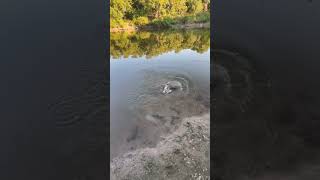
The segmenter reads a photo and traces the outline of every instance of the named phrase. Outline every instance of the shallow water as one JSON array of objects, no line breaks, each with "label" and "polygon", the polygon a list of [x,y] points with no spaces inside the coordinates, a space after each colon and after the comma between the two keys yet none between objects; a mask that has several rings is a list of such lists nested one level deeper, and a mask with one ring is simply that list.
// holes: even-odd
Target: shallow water
[{"label": "shallow water", "polygon": [[[128,49],[120,55],[114,51],[110,61],[110,114],[111,118],[110,129],[110,137],[111,159],[126,152],[139,148],[148,147],[153,147],[160,140],[161,136],[172,132],[178,125],[182,118],[201,114],[209,111],[210,97],[210,60],[209,39],[205,39],[209,32],[204,30],[182,32],[178,31],[168,32],[143,32],[137,35],[131,35],[117,34],[111,35],[111,47],[117,48],[116,46],[125,40],[114,39],[115,37],[124,36],[126,40],[137,42],[136,39],[146,38],[138,41],[138,47],[150,43],[142,48],[133,52]],[[178,84],[182,87],[171,89],[171,93],[164,93],[164,89],[167,83]],[[174,37],[181,39],[170,46],[169,41]],[[152,42],[152,40],[162,38],[163,44],[158,40]],[[199,43],[200,39],[206,43]],[[132,42],[129,46],[135,46]],[[154,50],[159,50],[155,54]],[[194,38],[193,42],[189,40]]]}]

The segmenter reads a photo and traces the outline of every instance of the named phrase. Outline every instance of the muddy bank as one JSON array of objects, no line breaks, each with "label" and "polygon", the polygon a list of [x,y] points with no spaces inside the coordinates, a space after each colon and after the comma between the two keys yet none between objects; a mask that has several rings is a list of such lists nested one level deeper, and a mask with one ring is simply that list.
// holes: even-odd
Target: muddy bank
[{"label": "muddy bank", "polygon": [[120,27],[114,28],[110,28],[110,32],[133,32],[138,30],[138,27],[133,26],[130,26],[122,28]]},{"label": "muddy bank", "polygon": [[210,143],[209,139],[210,135],[209,125],[210,117],[209,113],[204,115],[184,118],[178,128],[173,133],[160,137],[162,138],[156,146],[152,148],[143,148],[134,150],[116,158],[111,161],[111,172],[110,176],[111,180],[120,180],[129,179],[133,180],[144,179],[152,179],[156,180],[165,179],[169,180],[180,179],[188,179],[205,180],[210,178],[209,163],[210,151],[209,147]]},{"label": "muddy bank", "polygon": [[[117,27],[119,28],[110,28],[110,32],[130,32],[142,30],[154,30],[152,31],[159,30],[163,30],[163,27],[159,27],[148,25],[147,26],[139,27],[134,26],[130,26],[123,28]],[[207,23],[196,23],[182,24],[178,24],[172,25],[168,28],[177,29],[195,29],[206,28],[210,28],[210,24],[209,22]]]},{"label": "muddy bank", "polygon": [[173,25],[172,28],[177,29],[189,29],[204,28],[210,28],[210,24],[209,22],[207,23],[195,23],[185,24],[181,24]]}]

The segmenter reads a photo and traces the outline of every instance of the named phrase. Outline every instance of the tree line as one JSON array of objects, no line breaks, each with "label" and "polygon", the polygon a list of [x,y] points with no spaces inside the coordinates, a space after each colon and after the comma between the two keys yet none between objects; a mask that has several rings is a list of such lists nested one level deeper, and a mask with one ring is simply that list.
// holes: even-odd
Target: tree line
[{"label": "tree line", "polygon": [[122,24],[126,22],[136,22],[139,24],[145,24],[152,20],[159,19],[167,17],[171,18],[184,16],[189,15],[195,15],[202,12],[208,12],[210,5],[210,0],[110,0],[110,19],[111,27],[117,26]]}]

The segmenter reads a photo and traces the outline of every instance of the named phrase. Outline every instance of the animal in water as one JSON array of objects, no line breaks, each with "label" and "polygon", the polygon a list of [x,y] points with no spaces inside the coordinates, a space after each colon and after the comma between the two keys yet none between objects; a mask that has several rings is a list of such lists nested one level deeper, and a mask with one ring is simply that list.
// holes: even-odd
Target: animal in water
[{"label": "animal in water", "polygon": [[174,91],[179,90],[183,90],[182,85],[179,81],[171,81],[167,82],[164,86],[162,93],[165,94],[169,94],[173,92]]}]

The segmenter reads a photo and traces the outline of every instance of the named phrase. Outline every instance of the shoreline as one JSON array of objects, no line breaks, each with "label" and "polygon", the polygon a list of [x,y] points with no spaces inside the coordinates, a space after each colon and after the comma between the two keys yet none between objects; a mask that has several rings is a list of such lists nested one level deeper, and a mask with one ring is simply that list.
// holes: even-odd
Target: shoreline
[{"label": "shoreline", "polygon": [[210,122],[210,116],[209,112],[201,115],[184,118],[177,130],[167,135],[154,147],[150,147],[139,149],[129,152],[124,155],[115,158],[111,160],[111,180],[132,179],[132,180],[145,179],[153,179],[155,178],[172,180],[179,179],[197,179],[210,180],[210,174],[209,156],[210,134],[209,126]]},{"label": "shoreline", "polygon": [[134,26],[130,26],[123,28],[117,27],[119,28],[110,28],[110,31],[111,33],[116,32],[133,32],[147,30],[154,31],[166,29],[197,29],[210,28],[210,22],[205,22],[207,23],[197,23],[179,24],[171,25],[170,27],[166,28],[157,27],[148,25],[146,26],[140,27]]}]

